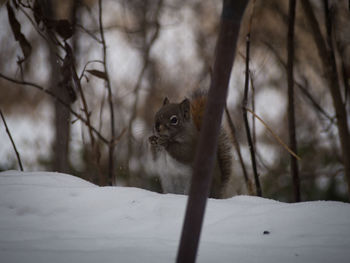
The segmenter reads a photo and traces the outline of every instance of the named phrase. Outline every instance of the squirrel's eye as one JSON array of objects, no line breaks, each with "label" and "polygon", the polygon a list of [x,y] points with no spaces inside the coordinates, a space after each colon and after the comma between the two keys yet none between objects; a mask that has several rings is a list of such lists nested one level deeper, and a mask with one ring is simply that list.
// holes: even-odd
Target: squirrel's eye
[{"label": "squirrel's eye", "polygon": [[178,119],[176,115],[174,115],[170,117],[170,121],[171,125],[177,125],[178,123]]}]

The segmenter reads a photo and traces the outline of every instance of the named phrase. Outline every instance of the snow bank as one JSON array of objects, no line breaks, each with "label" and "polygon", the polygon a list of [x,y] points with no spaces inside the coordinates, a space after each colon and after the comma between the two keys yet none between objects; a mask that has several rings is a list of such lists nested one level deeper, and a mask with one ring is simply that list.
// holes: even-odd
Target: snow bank
[{"label": "snow bank", "polygon": [[[43,172],[25,173],[14,171],[0,172],[0,262],[102,262],[174,262],[176,255],[186,203],[186,196],[168,194],[164,195],[134,188],[114,187],[99,187],[78,178],[64,174]],[[338,262],[347,262],[350,257],[350,205],[345,203],[320,201],[295,204],[288,204],[256,197],[239,196],[225,200],[209,200],[200,246],[198,262]]]}]

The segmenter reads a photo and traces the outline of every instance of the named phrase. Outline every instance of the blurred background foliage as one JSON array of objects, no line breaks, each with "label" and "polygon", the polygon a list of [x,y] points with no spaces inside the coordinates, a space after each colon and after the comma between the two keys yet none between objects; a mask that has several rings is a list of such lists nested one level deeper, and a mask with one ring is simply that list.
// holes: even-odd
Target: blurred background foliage
[{"label": "blurred background foliage", "polygon": [[[0,73],[14,79],[35,83],[54,93],[69,104],[74,110],[84,116],[82,93],[87,103],[87,112],[92,125],[106,138],[111,138],[111,126],[110,101],[114,110],[115,136],[113,155],[113,184],[139,187],[160,192],[159,173],[167,173],[167,168],[154,162],[150,155],[147,139],[152,132],[153,117],[165,96],[176,101],[188,96],[193,89],[209,87],[210,73],[216,41],[221,2],[208,0],[105,0],[101,1],[103,28],[106,44],[106,67],[112,95],[109,101],[106,76],[96,74],[105,72],[103,63],[88,61],[103,60],[103,48],[99,26],[99,1],[93,0],[44,0],[40,1],[9,1],[23,34],[31,46],[30,55],[23,62],[23,51],[13,35],[5,2],[0,9]],[[109,163],[109,145],[102,142],[95,134],[91,137],[88,128],[56,100],[39,90],[0,78],[0,107],[5,116],[26,170],[49,170],[69,173],[101,185],[108,185]],[[312,36],[312,32],[299,1],[296,10],[295,33],[295,65],[294,69],[296,121],[300,175],[302,200],[347,200],[348,192],[333,104],[317,48]],[[286,73],[287,51],[288,1],[270,0],[250,1],[242,26],[236,59],[229,88],[228,107],[237,129],[237,135],[249,176],[253,179],[249,152],[244,131],[241,109],[244,83],[245,39],[248,30],[249,18],[253,16],[251,32],[251,87],[253,91],[250,95],[249,105],[283,141],[288,142],[287,101],[287,77]],[[258,168],[263,190],[263,197],[284,201],[293,201],[293,191],[288,152],[276,142],[263,125],[250,118],[257,154]],[[329,1],[332,20],[333,38],[342,94],[348,114],[350,107],[349,98],[350,54],[350,12],[347,0]],[[64,46],[64,38],[52,29],[47,26],[52,21],[68,21],[73,33],[66,40],[73,52],[73,66],[80,78],[82,92],[78,92],[77,83],[69,84],[77,96],[77,100],[71,101],[62,76],[63,64],[67,50],[53,41],[51,34]],[[18,169],[17,159],[1,122],[0,139],[0,170]],[[324,6],[321,1],[310,1],[323,34],[326,35]],[[37,23],[33,6],[40,6],[44,17],[51,18],[46,21]],[[234,171],[238,179],[243,176],[239,163],[236,159]],[[242,193],[246,193],[245,186],[242,184]]]}]

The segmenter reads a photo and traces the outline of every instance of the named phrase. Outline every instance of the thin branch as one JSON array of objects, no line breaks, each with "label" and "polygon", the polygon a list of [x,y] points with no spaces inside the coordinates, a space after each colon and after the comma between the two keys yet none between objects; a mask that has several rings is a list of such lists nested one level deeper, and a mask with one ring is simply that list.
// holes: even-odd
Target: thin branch
[{"label": "thin branch", "polygon": [[91,113],[89,111],[87,103],[84,92],[81,85],[81,80],[78,76],[76,71],[75,62],[75,58],[72,49],[68,43],[65,43],[66,52],[66,56],[65,60],[68,60],[63,63],[63,67],[67,67],[70,71],[70,75],[75,85],[79,92],[83,107],[82,109],[85,114],[88,129],[90,138],[91,146],[92,149],[94,149],[95,141],[95,139],[92,131],[90,127],[92,126],[91,124],[90,117]]},{"label": "thin branch", "polygon": [[[106,49],[107,49],[104,35],[102,19],[102,0],[98,0],[99,14],[99,26],[102,46],[103,52],[103,59],[104,71],[106,75],[106,81],[108,93],[108,100],[110,112],[111,138],[110,142],[113,142],[115,139],[115,126],[114,109],[111,84],[108,72],[107,63],[107,54]],[[114,143],[110,143],[109,146],[109,162],[108,160],[109,166],[108,172],[109,174],[109,185],[112,185],[114,176],[114,164],[113,160],[114,152],[114,147],[115,147]]]},{"label": "thin branch", "polygon": [[64,101],[57,96],[53,92],[48,89],[46,89],[37,84],[30,82],[24,81],[20,81],[6,76],[1,73],[0,72],[0,77],[17,84],[28,86],[30,86],[42,91],[48,95],[55,99],[64,106],[69,109],[70,112],[76,117],[80,120],[97,135],[98,138],[106,144],[108,145],[111,143],[105,137],[92,126],[88,123],[86,119],[85,119],[78,113],[73,110],[72,109],[69,104]]},{"label": "thin branch", "polygon": [[[143,65],[141,70],[138,76],[133,92],[135,99],[132,110],[131,111],[131,116],[129,120],[128,127],[128,133],[129,137],[128,144],[128,160],[130,159],[132,148],[132,143],[133,135],[131,131],[133,121],[135,120],[136,116],[137,108],[139,101],[139,91],[141,87],[141,82],[147,69],[150,62],[150,52],[152,47],[159,35],[160,29],[160,25],[158,21],[154,23],[156,27],[154,32],[151,38],[148,43],[145,40],[145,46],[143,52]],[[155,20],[158,20],[163,3],[163,0],[159,0],[157,6],[157,8],[155,12]]]},{"label": "thin branch", "polygon": [[[288,121],[289,141],[290,149],[295,153],[297,153],[297,144],[296,133],[295,118],[294,95],[294,73],[293,69],[294,65],[294,30],[295,18],[296,0],[289,0],[289,12],[288,21],[287,44],[287,68],[288,96]],[[291,175],[293,182],[294,196],[294,200],[299,203],[301,199],[300,194],[300,183],[299,176],[298,159],[293,156],[292,155],[290,159],[291,165]]]},{"label": "thin branch", "polygon": [[42,37],[48,42],[50,41],[54,44],[60,47],[64,50],[65,50],[65,46],[60,42],[54,33],[49,30],[48,29],[46,33],[49,38],[49,39],[44,36],[44,34],[36,25],[36,24],[27,12],[20,6],[20,9],[28,19],[32,25],[40,35]]},{"label": "thin branch", "polygon": [[[317,111],[326,118],[332,123],[334,123],[334,117],[332,117],[320,106],[316,100],[308,90],[307,88],[306,88],[300,83],[294,80],[294,82],[299,89],[300,89],[302,93],[311,103],[311,104],[315,109]],[[287,65],[283,60],[280,54],[278,54],[278,52],[270,43],[263,41],[265,42],[263,42],[266,46],[275,56],[278,62],[286,69],[287,67]]]},{"label": "thin branch", "polygon": [[246,37],[246,54],[245,58],[246,66],[245,76],[244,95],[242,106],[244,123],[250,152],[252,165],[253,169],[255,184],[256,189],[256,193],[258,196],[262,196],[262,192],[260,182],[259,176],[257,170],[256,160],[255,153],[255,149],[250,131],[250,129],[247,114],[248,95],[249,83],[249,70],[250,48],[250,33],[249,31]]},{"label": "thin branch", "polygon": [[79,77],[79,79],[80,81],[83,77],[87,67],[89,64],[94,63],[94,62],[103,64],[104,62],[100,60],[92,60],[90,61],[89,61],[85,64],[81,73]]},{"label": "thin branch", "polygon": [[[19,8],[22,12],[27,18],[40,36],[48,43],[52,43],[60,47],[64,50],[65,50],[65,48],[61,42],[52,34],[48,32],[47,35],[50,38],[47,38],[43,32],[39,29],[33,20],[30,16],[24,9],[20,4]],[[55,53],[56,57],[60,60],[63,61],[63,59],[56,51]]]},{"label": "thin branch", "polygon": [[[47,39],[44,33],[42,32],[41,31],[36,25],[36,24],[31,17],[20,4],[19,7],[19,8],[22,12],[27,18],[32,25],[40,36],[48,42],[49,42],[49,41],[48,37]],[[32,8],[31,6],[30,9]]]},{"label": "thin branch", "polygon": [[228,109],[226,104],[225,106],[225,113],[227,117],[228,123],[230,128],[231,134],[233,141],[234,147],[238,156],[242,170],[246,185],[248,192],[250,195],[254,195],[254,192],[252,183],[249,177],[248,176],[247,170],[242,156],[241,151],[240,145],[237,138],[236,133],[236,129]]},{"label": "thin branch", "polygon": [[[255,87],[253,79],[252,73],[250,70],[249,74],[249,78],[250,80],[252,93],[251,98],[252,109],[255,113]],[[256,118],[252,117],[252,139],[254,147],[256,147],[256,126],[255,119]]]},{"label": "thin branch", "polygon": [[116,138],[112,141],[111,140],[111,144],[115,145],[119,142],[126,132],[127,130],[125,127]]},{"label": "thin branch", "polygon": [[308,90],[307,88],[306,88],[300,83],[294,80],[294,84],[298,87],[303,95],[309,100],[311,104],[316,110],[317,111],[327,119],[329,120],[332,125],[335,121],[335,117],[330,116],[316,101],[312,96]]},{"label": "thin branch", "polygon": [[90,137],[91,143],[92,148],[94,148],[95,140],[91,129],[90,128],[91,127],[90,116],[91,115],[88,109],[88,108],[84,92],[81,86],[81,84],[80,80],[77,75],[74,65],[74,62],[72,62],[73,64],[73,68],[71,68],[74,81],[78,87],[78,92],[79,90],[80,95],[83,105],[83,110],[85,114],[87,123],[89,128],[89,133]]},{"label": "thin branch", "polygon": [[301,160],[301,158],[295,153],[280,139],[278,135],[276,135],[270,127],[263,121],[261,117],[260,117],[254,112],[248,108],[245,109],[249,112],[263,124],[264,126],[273,136],[290,154],[296,158],[296,159]]},{"label": "thin branch", "polygon": [[326,27],[327,29],[327,41],[325,41],[318,22],[314,13],[313,9],[309,0],[301,0],[302,6],[309,24],[310,24],[314,41],[316,45],[319,56],[322,62],[322,65],[325,73],[336,114],[340,146],[342,150],[342,155],[345,174],[347,178],[349,200],[350,198],[350,134],[347,119],[348,121],[348,116],[345,105],[343,101],[340,86],[332,40],[331,36],[332,36],[331,28],[332,22],[330,18],[328,7],[328,1],[324,1]]},{"label": "thin branch", "polygon": [[102,44],[102,41],[94,35],[95,34],[91,32],[82,25],[78,24],[75,25],[75,26],[80,29],[88,35],[93,39],[99,43]]},{"label": "thin branch", "polygon": [[23,171],[23,168],[20,156],[17,150],[16,146],[12,137],[9,129],[6,122],[5,117],[4,117],[2,112],[0,108],[0,114],[3,122],[5,126],[5,128],[11,142],[17,157],[18,162],[20,167],[20,170]]}]

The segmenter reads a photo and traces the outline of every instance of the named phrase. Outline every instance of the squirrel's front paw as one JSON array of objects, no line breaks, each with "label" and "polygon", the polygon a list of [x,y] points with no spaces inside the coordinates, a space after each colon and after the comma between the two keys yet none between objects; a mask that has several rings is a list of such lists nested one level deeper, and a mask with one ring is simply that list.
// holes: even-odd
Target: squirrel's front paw
[{"label": "squirrel's front paw", "polygon": [[152,145],[157,145],[158,143],[158,137],[154,135],[151,136],[147,139],[149,139],[149,143]]},{"label": "squirrel's front paw", "polygon": [[167,137],[161,136],[157,138],[157,144],[164,147],[167,147],[169,142],[169,138]]}]

